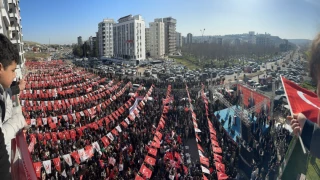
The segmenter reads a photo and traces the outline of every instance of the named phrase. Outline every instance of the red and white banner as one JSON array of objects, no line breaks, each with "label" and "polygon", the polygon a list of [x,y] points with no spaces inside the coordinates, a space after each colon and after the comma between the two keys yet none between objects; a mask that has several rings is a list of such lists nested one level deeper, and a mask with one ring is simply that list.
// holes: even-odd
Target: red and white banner
[{"label": "red and white banner", "polygon": [[256,110],[254,111],[259,113],[262,109],[263,107],[265,112],[269,112],[270,108],[270,100],[268,97],[261,94],[246,87],[242,85],[238,84],[237,88],[238,92],[238,93],[242,99],[242,103],[246,106],[250,108],[265,101],[265,102],[262,106],[262,108],[254,109]]},{"label": "red and white banner", "polygon": [[47,161],[42,161],[43,165],[44,169],[45,167],[46,174],[51,174],[51,160],[45,160]]},{"label": "red and white banner", "polygon": [[320,125],[319,113],[320,109],[320,101],[315,93],[314,93],[299,86],[293,82],[292,82],[288,80],[283,77],[281,77],[283,86],[286,94],[289,105],[291,109],[293,114],[301,113],[305,115],[309,120]]},{"label": "red and white banner", "polygon": [[72,166],[72,162],[70,154],[67,154],[62,156],[66,163],[70,166]]}]

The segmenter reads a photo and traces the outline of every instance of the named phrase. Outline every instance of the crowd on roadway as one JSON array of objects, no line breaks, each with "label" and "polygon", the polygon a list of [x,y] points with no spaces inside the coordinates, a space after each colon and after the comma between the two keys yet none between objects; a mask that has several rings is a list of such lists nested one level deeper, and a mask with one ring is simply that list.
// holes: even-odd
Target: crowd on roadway
[{"label": "crowd on roadway", "polygon": [[[217,163],[216,158],[221,159],[223,170],[230,180],[242,177],[239,154],[242,143],[252,149],[254,154],[252,167],[254,176],[259,178],[269,176],[276,168],[280,161],[277,160],[277,148],[272,144],[273,140],[269,129],[267,133],[261,131],[267,122],[264,114],[257,114],[259,124],[252,131],[253,136],[250,142],[234,141],[223,127],[224,121],[212,113],[226,108],[221,102],[217,101],[209,106],[208,110],[210,114],[206,113],[205,102],[200,96],[201,85],[197,82],[182,83],[178,82],[171,83],[159,82],[153,79],[118,77],[111,74],[97,73],[72,66],[66,68],[61,64],[55,66],[51,69],[38,70],[28,74],[26,89],[21,92],[20,99],[24,116],[30,127],[26,132],[26,138],[28,147],[38,178],[43,179],[136,179],[200,179],[204,177],[203,163],[197,151],[193,152],[192,147],[194,139],[204,148],[200,155],[209,158],[209,163],[205,166],[210,172],[204,176],[209,179],[227,179],[218,177],[221,169],[216,167]],[[220,155],[213,153],[211,138],[209,126],[207,120],[208,118],[217,132],[216,141],[220,144],[221,150]],[[221,91],[224,97],[232,104],[236,104],[240,101],[238,96],[232,96],[228,93]],[[201,133],[196,133],[192,119],[193,113],[197,114],[197,126]],[[189,88],[191,102],[189,101],[185,87]],[[139,84],[140,88],[135,88],[132,84]],[[270,162],[265,166],[266,161]]]}]

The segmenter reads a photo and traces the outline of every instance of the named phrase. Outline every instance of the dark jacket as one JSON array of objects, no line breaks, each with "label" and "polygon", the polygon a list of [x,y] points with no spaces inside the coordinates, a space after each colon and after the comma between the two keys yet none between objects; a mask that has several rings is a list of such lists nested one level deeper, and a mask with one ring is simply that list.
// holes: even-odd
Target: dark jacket
[{"label": "dark jacket", "polygon": [[307,120],[304,125],[301,136],[302,139],[304,144],[311,154],[317,158],[320,158],[320,127],[316,124],[308,120]]},{"label": "dark jacket", "polygon": [[[12,179],[11,178],[10,171],[10,167],[9,156],[6,149],[6,146],[3,131],[2,133],[2,128],[0,128],[0,168],[0,175],[2,180],[2,178],[6,180]],[[1,124],[4,122],[6,109],[5,105],[6,99],[6,94],[1,85],[0,90],[0,118]]]}]

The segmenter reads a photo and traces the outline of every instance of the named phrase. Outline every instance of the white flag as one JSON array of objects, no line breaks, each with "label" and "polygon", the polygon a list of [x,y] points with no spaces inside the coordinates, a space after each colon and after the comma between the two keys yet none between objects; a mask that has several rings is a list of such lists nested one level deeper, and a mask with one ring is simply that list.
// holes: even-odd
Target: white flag
[{"label": "white flag", "polygon": [[53,122],[56,124],[58,123],[57,118],[58,117],[52,117]]},{"label": "white flag", "polygon": [[201,130],[197,128],[193,128],[195,129],[195,132],[201,132]]},{"label": "white flag", "polygon": [[78,149],[78,153],[80,157],[81,162],[83,162],[88,158],[86,153],[84,149],[83,148],[79,150]]},{"label": "white flag", "polygon": [[61,175],[65,177],[67,177],[65,170],[64,170]]},{"label": "white flag", "polygon": [[128,119],[129,118],[125,118],[125,122],[129,125],[130,125],[130,123]]},{"label": "white flag", "polygon": [[101,149],[98,143],[99,142],[96,142],[92,143],[93,148],[101,155],[102,154]]},{"label": "white flag", "polygon": [[66,115],[62,115],[65,120],[68,121],[68,116]]},{"label": "white flag", "polygon": [[31,125],[36,125],[36,119],[31,119]]},{"label": "white flag", "polygon": [[46,174],[51,174],[51,160],[49,160],[41,162],[43,163],[43,167],[45,168]]},{"label": "white flag", "polygon": [[72,166],[72,162],[70,154],[66,154],[62,156],[66,163],[70,166]]},{"label": "white flag", "polygon": [[73,120],[76,120],[76,116],[73,112],[73,114],[71,114],[73,118]]},{"label": "white flag", "polygon": [[107,135],[107,136],[112,142],[114,139],[113,135],[109,132]]},{"label": "white flag", "polygon": [[201,165],[202,172],[207,174],[211,174],[210,173],[209,169],[208,169],[205,167]]},{"label": "white flag", "polygon": [[198,149],[199,156],[204,156],[202,152],[199,150]]},{"label": "white flag", "polygon": [[115,127],[118,131],[118,132],[122,132],[122,130],[120,126],[119,125]]},{"label": "white flag", "polygon": [[43,124],[46,125],[47,125],[47,118],[42,118]]}]

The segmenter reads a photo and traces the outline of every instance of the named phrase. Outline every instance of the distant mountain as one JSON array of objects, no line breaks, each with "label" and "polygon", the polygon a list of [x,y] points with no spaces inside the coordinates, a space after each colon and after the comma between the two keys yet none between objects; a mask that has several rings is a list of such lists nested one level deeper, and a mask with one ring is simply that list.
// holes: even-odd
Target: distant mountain
[{"label": "distant mountain", "polygon": [[288,41],[297,45],[307,45],[311,44],[312,41],[308,39],[288,39]]}]

